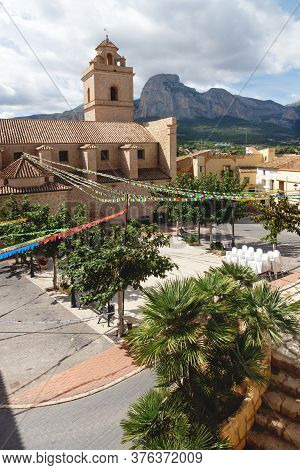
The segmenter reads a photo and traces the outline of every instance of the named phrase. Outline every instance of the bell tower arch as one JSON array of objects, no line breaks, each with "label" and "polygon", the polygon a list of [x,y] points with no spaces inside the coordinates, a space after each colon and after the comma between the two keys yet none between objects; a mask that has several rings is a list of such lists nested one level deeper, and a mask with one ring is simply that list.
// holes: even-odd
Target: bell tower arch
[{"label": "bell tower arch", "polygon": [[113,44],[106,35],[106,39],[99,44],[96,48],[97,55],[90,61],[88,69],[84,73],[82,77],[84,92],[84,119],[88,121],[125,122],[133,121],[134,107],[133,84],[133,67],[126,67],[126,61],[125,57],[118,54],[118,47]]}]

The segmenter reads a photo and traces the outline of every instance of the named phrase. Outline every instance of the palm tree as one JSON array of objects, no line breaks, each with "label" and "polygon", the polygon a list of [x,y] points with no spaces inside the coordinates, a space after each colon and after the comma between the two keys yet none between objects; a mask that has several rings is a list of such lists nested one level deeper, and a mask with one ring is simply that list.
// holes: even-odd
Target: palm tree
[{"label": "palm tree", "polygon": [[183,448],[191,448],[192,437],[205,431],[212,438],[211,445],[221,446],[225,444],[218,438],[217,429],[221,422],[239,407],[242,396],[236,392],[246,379],[260,385],[266,381],[265,347],[269,340],[280,342],[283,333],[293,332],[297,329],[296,317],[299,312],[299,306],[282,299],[278,291],[272,291],[266,283],[253,286],[256,278],[252,270],[224,263],[221,267],[212,269],[202,277],[170,280],[145,291],[145,303],[142,309],[144,321],[140,326],[133,330],[128,340],[129,345],[137,363],[155,370],[159,391],[152,391],[144,397],[130,410],[127,420],[123,421],[124,439],[133,441],[133,446],[140,448],[153,448],[154,442],[172,444],[173,432],[179,421],[186,432],[175,443]]}]

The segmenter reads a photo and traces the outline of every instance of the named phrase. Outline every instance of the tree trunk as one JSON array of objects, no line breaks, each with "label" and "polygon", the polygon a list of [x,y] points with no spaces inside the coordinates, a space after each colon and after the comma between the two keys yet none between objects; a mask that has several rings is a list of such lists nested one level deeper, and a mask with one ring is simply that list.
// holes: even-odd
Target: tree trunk
[{"label": "tree trunk", "polygon": [[53,267],[53,286],[54,290],[58,290],[58,281],[57,264],[56,253],[52,255]]},{"label": "tree trunk", "polygon": [[34,265],[33,256],[34,255],[30,254],[30,276],[32,279],[35,275],[34,270]]},{"label": "tree trunk", "polygon": [[213,242],[213,223],[211,222],[209,222],[209,239],[211,245]]},{"label": "tree trunk", "polygon": [[232,247],[235,247],[235,205],[233,202],[232,209],[231,219],[232,233]]},{"label": "tree trunk", "polygon": [[179,222],[177,219],[176,224],[176,235],[178,239],[179,233]]},{"label": "tree trunk", "polygon": [[231,223],[232,229],[232,247],[235,247],[235,225],[234,220],[233,218]]},{"label": "tree trunk", "polygon": [[198,242],[200,246],[201,244],[201,224],[202,223],[198,222]]},{"label": "tree trunk", "polygon": [[77,307],[76,296],[76,292],[74,287],[72,287],[71,290],[71,306],[72,308],[76,308]]},{"label": "tree trunk", "polygon": [[124,322],[124,302],[125,292],[124,290],[118,292],[118,338],[121,338],[124,334],[125,329]]}]

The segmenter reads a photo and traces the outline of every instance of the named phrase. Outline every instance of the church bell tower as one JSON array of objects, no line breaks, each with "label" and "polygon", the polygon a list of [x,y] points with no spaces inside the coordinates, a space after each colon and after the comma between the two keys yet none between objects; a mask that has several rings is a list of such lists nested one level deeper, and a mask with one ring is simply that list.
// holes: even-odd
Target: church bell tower
[{"label": "church bell tower", "polygon": [[96,49],[97,54],[93,60],[91,60],[88,68],[84,73],[82,78],[84,91],[84,119],[87,121],[118,122],[128,122],[133,121],[134,108],[133,87],[133,67],[126,67],[126,61],[125,57],[118,54],[118,48],[107,38],[99,44]]}]

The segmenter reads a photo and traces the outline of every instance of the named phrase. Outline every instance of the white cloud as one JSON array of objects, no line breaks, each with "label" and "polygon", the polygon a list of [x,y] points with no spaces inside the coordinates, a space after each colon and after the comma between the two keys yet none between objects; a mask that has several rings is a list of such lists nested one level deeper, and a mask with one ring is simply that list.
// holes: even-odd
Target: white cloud
[{"label": "white cloud", "polygon": [[[104,27],[108,28],[111,39],[120,47],[120,52],[126,56],[129,64],[135,67],[135,95],[139,94],[144,83],[152,75],[159,73],[177,73],[183,82],[203,91],[216,86],[237,92],[239,82],[247,78],[290,15],[281,8],[277,0],[195,0],[53,0],[2,0],[4,5],[61,90],[72,108],[82,102],[81,74],[95,53],[94,49],[104,36]],[[24,114],[61,111],[67,109],[67,105],[55,88],[10,20],[0,7],[0,54],[1,58],[0,81],[0,113]],[[300,21],[292,19],[258,70],[258,74],[277,74],[300,67],[299,43],[300,39]]]}]

